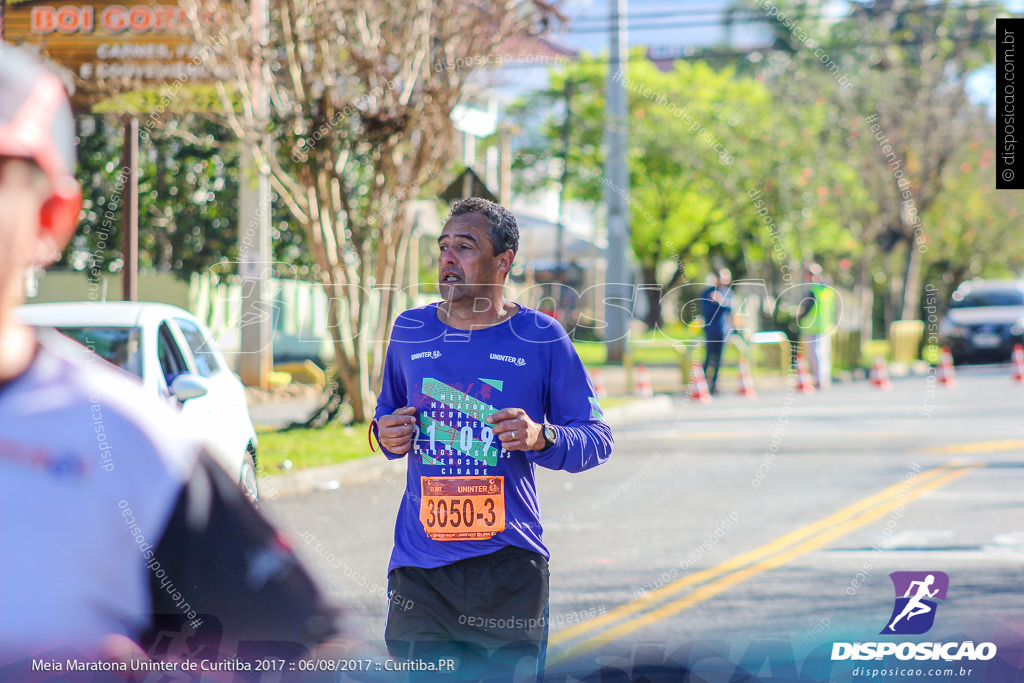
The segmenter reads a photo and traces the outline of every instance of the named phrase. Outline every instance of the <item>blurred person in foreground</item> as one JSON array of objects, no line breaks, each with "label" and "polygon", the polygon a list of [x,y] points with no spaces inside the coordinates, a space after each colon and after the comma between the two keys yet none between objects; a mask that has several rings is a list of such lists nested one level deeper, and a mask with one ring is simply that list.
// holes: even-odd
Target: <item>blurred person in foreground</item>
[{"label": "blurred person in foreground", "polygon": [[807,292],[802,301],[798,315],[798,322],[801,335],[801,341],[808,355],[810,370],[815,387],[819,389],[828,389],[831,385],[832,359],[831,336],[835,328],[835,290],[825,283],[822,268],[818,263],[812,263],[805,272]]},{"label": "blurred person in foreground", "polygon": [[175,411],[122,380],[118,372],[84,348],[49,330],[37,330],[20,323],[13,309],[24,300],[21,290],[27,268],[45,266],[57,259],[76,228],[82,193],[74,178],[75,134],[69,101],[57,76],[23,51],[0,44],[0,494],[0,578],[0,680],[22,679],[33,660],[105,663],[150,662],[145,648],[169,657],[216,659],[235,655],[297,657],[339,631],[340,612],[324,596],[283,539],[243,495],[236,483],[186,434]]},{"label": "blurred person in foreground", "polygon": [[708,384],[709,394],[717,395],[717,382],[722,356],[727,338],[733,330],[732,319],[734,300],[733,296],[731,272],[725,268],[716,271],[714,284],[703,292],[700,302],[701,315],[704,319],[705,345],[706,350],[703,369]]},{"label": "blurred person in foreground", "polygon": [[612,453],[613,439],[589,377],[566,332],[555,319],[505,298],[505,283],[520,242],[517,221],[508,209],[481,198],[468,198],[453,204],[438,241],[438,284],[443,301],[403,312],[396,320],[388,350],[374,428],[387,458],[407,457],[407,485],[398,513],[388,579],[391,602],[384,634],[389,651],[394,657],[431,663],[447,657],[459,662],[454,678],[505,681],[542,676],[547,640],[550,553],[544,543],[536,478],[537,466],[577,473],[603,464]]}]

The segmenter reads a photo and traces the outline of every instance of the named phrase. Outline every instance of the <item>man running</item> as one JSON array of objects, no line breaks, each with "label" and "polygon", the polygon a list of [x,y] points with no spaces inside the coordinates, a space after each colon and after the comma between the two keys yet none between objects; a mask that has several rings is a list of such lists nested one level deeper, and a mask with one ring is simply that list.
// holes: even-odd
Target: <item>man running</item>
[{"label": "man running", "polygon": [[68,99],[58,78],[25,52],[0,44],[0,466],[0,606],[0,670],[14,676],[32,661],[145,660],[150,643],[161,655],[217,661],[219,657],[296,657],[338,631],[339,614],[273,527],[251,506],[234,480],[188,436],[175,411],[132,385],[95,355],[53,332],[37,332],[14,317],[27,268],[51,264],[69,241],[78,220],[82,194],[73,176],[75,130]]},{"label": "man running", "polygon": [[[933,608],[921,601],[927,597],[934,597],[939,591],[938,587],[933,591],[928,591],[929,587],[933,585],[935,581],[934,575],[930,574],[922,581],[915,581],[910,583],[904,597],[910,599],[901,612],[892,622],[889,626],[889,630],[895,632],[895,624],[905,617],[909,621],[912,617],[930,612]],[[916,586],[916,593],[912,596],[911,594],[915,591]]]},{"label": "man running", "polygon": [[387,458],[408,457],[407,485],[396,522],[395,545],[389,567],[389,590],[403,600],[391,600],[385,634],[389,650],[394,657],[427,660],[456,656],[461,677],[479,677],[485,671],[501,680],[532,665],[542,671],[547,636],[548,550],[543,542],[535,473],[537,466],[576,473],[600,465],[611,455],[613,440],[589,378],[565,331],[554,319],[504,298],[504,285],[519,245],[517,219],[505,208],[483,199],[470,197],[453,205],[439,239],[438,279],[443,301],[407,311],[395,320],[374,427]]}]

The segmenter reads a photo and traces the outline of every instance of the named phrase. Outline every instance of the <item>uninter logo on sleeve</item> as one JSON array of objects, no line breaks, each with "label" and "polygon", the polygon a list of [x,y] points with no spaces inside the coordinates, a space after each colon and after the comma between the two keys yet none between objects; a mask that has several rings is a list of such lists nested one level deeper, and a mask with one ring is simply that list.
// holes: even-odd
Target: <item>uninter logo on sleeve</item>
[{"label": "uninter logo on sleeve", "polygon": [[520,366],[524,366],[526,363],[525,359],[519,357],[490,353],[490,359],[511,363]]},{"label": "uninter logo on sleeve", "polygon": [[424,358],[429,358],[434,359],[438,358],[442,355],[440,350],[434,350],[432,351],[426,351],[410,355],[410,360],[416,360]]}]

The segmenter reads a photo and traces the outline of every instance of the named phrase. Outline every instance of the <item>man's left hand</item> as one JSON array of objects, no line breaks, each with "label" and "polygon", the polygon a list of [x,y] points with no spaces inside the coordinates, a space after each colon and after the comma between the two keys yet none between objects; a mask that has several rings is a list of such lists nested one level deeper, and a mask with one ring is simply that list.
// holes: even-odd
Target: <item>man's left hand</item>
[{"label": "man's left hand", "polygon": [[524,410],[519,408],[507,408],[499,411],[486,418],[487,422],[492,425],[494,433],[500,439],[502,447],[508,451],[542,450],[547,444],[542,433],[542,425],[534,422]]}]

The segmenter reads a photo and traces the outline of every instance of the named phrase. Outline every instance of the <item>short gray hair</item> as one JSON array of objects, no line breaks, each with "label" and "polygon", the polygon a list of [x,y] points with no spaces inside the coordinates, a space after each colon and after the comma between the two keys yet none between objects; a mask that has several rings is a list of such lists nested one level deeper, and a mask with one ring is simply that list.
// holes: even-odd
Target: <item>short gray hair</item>
[{"label": "short gray hair", "polygon": [[519,231],[516,218],[507,208],[485,199],[477,197],[470,197],[458,201],[453,204],[446,219],[445,223],[458,216],[475,213],[483,215],[488,219],[489,225],[488,235],[494,251],[494,257],[510,249],[516,255],[519,247]]}]

